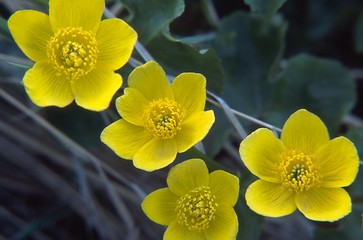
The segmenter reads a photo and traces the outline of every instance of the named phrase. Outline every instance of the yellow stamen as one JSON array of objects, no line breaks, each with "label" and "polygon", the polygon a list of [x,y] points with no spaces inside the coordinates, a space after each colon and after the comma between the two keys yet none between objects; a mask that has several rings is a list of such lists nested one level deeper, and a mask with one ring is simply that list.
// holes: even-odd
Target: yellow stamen
[{"label": "yellow stamen", "polygon": [[207,229],[211,221],[215,219],[214,213],[219,205],[215,202],[215,196],[211,192],[209,187],[202,186],[192,190],[178,200],[176,209],[178,223],[185,225],[188,229],[192,231],[196,231],[200,232]]},{"label": "yellow stamen", "polygon": [[184,112],[178,103],[172,100],[166,98],[164,99],[154,100],[145,108],[143,117],[144,119],[145,128],[150,132],[156,137],[163,139],[169,139],[175,136],[177,132],[181,130],[181,124],[184,117]]},{"label": "yellow stamen", "polygon": [[62,28],[58,30],[48,43],[47,52],[48,57],[51,63],[59,73],[72,81],[77,79],[80,77],[85,75],[95,68],[98,54],[97,41],[93,32],[83,30],[81,27],[76,28],[68,27],[66,28]]},{"label": "yellow stamen", "polygon": [[316,167],[313,162],[313,156],[300,151],[290,150],[283,153],[281,157],[282,160],[279,166],[279,171],[281,174],[281,178],[283,182],[283,185],[294,191],[299,192],[305,191],[311,188],[319,185],[319,176]]}]

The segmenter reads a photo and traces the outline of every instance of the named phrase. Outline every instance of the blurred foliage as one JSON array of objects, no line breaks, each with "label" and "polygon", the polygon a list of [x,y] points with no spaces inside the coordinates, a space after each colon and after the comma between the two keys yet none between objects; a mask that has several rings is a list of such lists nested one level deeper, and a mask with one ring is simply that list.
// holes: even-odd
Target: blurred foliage
[{"label": "blurred foliage", "polygon": [[250,6],[252,11],[265,16],[269,19],[273,16],[278,9],[283,5],[286,0],[245,0],[245,3],[249,5]]},{"label": "blurred foliage", "polygon": [[360,16],[357,21],[355,28],[355,39],[354,37],[355,43],[355,48],[357,52],[362,53],[363,51],[363,11],[360,15]]},{"label": "blurred foliage", "polygon": [[[127,21],[138,33],[140,41],[157,61],[164,67],[168,75],[173,76],[186,71],[199,72],[206,76],[208,90],[219,95],[234,109],[280,127],[291,113],[300,108],[305,108],[320,116],[328,126],[331,136],[345,135],[355,143],[361,158],[363,153],[363,73],[363,0],[313,0],[307,1],[263,0],[108,0],[107,5],[116,16]],[[77,168],[77,156],[66,146],[36,123],[26,118],[22,112],[17,111],[0,97],[0,214],[0,238],[33,239],[108,239],[128,231],[116,212],[94,165],[88,162]],[[21,79],[24,69],[8,65],[6,56],[24,58],[11,38],[5,20],[17,9],[36,7],[42,10],[47,4],[46,0],[23,1],[19,0],[2,0],[0,4],[0,57],[0,88],[11,94],[31,110],[35,111],[84,148],[97,156],[110,179],[110,185],[115,188],[121,199],[134,215],[132,221],[140,239],[160,239],[165,229],[149,221],[141,212],[139,204],[145,194],[165,185],[165,177],[169,168],[150,174],[135,169],[130,162],[121,160],[99,142],[100,131],[110,122],[119,118],[113,107],[99,115],[71,106],[64,109],[34,109],[24,94]],[[221,109],[208,105],[216,111],[216,122],[204,142],[207,158],[212,158],[239,176],[241,181],[241,196],[236,207],[240,222],[238,239],[254,240],[261,239],[279,240],[292,239],[363,239],[362,223],[363,203],[363,174],[361,170],[353,185],[348,188],[354,202],[352,213],[337,223],[318,223],[307,221],[299,214],[277,220],[262,217],[252,212],[245,204],[243,196],[247,186],[253,181],[253,176],[242,167],[237,150],[241,140]],[[248,133],[260,126],[247,120],[240,121]],[[125,83],[132,68],[129,64],[121,71]],[[201,153],[197,151],[188,151],[189,157],[198,157]],[[133,56],[137,61],[144,62],[136,50]],[[82,173],[90,184],[86,187],[81,180]],[[84,189],[89,189],[91,197],[86,198]],[[37,206],[36,202],[42,202],[44,207]],[[4,221],[6,215],[11,223]],[[115,97],[122,95],[121,90]]]}]

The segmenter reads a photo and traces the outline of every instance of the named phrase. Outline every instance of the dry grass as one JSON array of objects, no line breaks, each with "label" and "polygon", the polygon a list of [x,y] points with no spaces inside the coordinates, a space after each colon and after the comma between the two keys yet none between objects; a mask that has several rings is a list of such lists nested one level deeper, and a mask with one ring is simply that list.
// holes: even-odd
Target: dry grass
[{"label": "dry grass", "polygon": [[90,152],[59,131],[42,117],[40,112],[36,112],[10,94],[2,87],[0,91],[0,219],[0,231],[4,239],[160,239],[164,229],[149,221],[140,209],[140,204],[145,194],[165,184],[166,170],[155,174],[148,174],[133,167],[130,161],[125,161],[115,157],[113,153],[101,144]]}]

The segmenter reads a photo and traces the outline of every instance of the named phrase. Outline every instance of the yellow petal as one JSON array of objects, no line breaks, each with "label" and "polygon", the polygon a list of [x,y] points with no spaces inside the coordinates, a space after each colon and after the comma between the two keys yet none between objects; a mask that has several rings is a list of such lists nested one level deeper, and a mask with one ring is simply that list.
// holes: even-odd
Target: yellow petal
[{"label": "yellow petal", "polygon": [[215,213],[215,219],[211,222],[209,227],[206,231],[206,239],[211,240],[235,240],[237,235],[238,229],[238,219],[236,214],[233,208],[229,206],[228,207],[225,205],[220,205]]},{"label": "yellow petal", "polygon": [[26,91],[32,101],[37,105],[41,107],[49,106],[53,106],[64,107],[70,104],[74,99],[71,89],[69,81],[61,76],[58,76],[58,74],[51,65],[44,61],[36,63],[33,67],[26,72],[23,81]]},{"label": "yellow petal", "polygon": [[283,143],[277,138],[271,130],[263,128],[260,128],[252,133],[248,136],[241,142],[239,150],[240,156],[242,160],[248,169],[255,175],[264,180],[277,183],[281,181],[279,173],[276,170],[280,162],[280,157],[281,153],[285,150]]},{"label": "yellow petal", "polygon": [[164,234],[163,240],[205,240],[204,234],[196,231],[191,231],[186,227],[183,225],[177,224],[179,223],[175,220],[169,225],[165,233]]},{"label": "yellow petal", "polygon": [[149,103],[141,93],[137,90],[133,88],[126,88],[124,91],[124,95],[123,95],[116,100],[116,106],[119,113],[123,118],[129,122],[138,126],[144,126],[144,122],[143,117],[144,109],[147,105]]},{"label": "yellow petal", "polygon": [[51,0],[49,4],[49,12],[50,20],[52,27],[55,33],[59,28],[72,27],[81,27],[85,30],[90,30],[96,32],[101,21],[101,18],[104,10],[105,4],[105,0],[92,0],[92,3],[90,4],[89,0]]},{"label": "yellow petal", "polygon": [[339,137],[330,141],[324,147],[320,148],[316,154],[316,160],[319,167],[319,173],[322,177],[321,187],[344,187],[350,185],[354,180],[358,172],[359,164],[359,159],[356,148],[353,143],[344,137]]},{"label": "yellow petal", "polygon": [[206,80],[204,76],[200,74],[196,73],[182,73],[176,77],[171,86],[174,93],[175,99],[186,111],[188,116],[189,115],[197,111],[203,111],[205,106],[206,98]]},{"label": "yellow petal", "polygon": [[227,206],[233,207],[236,203],[238,199],[239,195],[239,179],[235,176],[231,174],[221,170],[216,170],[210,174],[210,181],[209,185],[212,193],[215,195],[217,204],[218,203],[222,203],[226,205]]},{"label": "yellow petal", "polygon": [[146,144],[138,151],[134,157],[133,162],[135,167],[142,169],[146,171],[153,171],[164,167],[168,165],[174,161],[176,157],[177,151],[176,143],[174,139],[161,140],[161,139],[154,138]]},{"label": "yellow petal", "polygon": [[101,136],[101,141],[107,145],[119,156],[125,159],[132,159],[137,152],[148,142],[153,138],[145,132],[143,128],[133,125],[122,119],[115,122],[108,126],[102,131]]},{"label": "yellow petal", "polygon": [[315,152],[318,148],[325,144],[329,141],[329,135],[328,131],[326,127],[319,117],[315,115],[304,109],[301,109],[292,114],[286,122],[284,126],[282,131],[281,138],[282,142],[290,149],[301,150],[311,154]]},{"label": "yellow petal", "polygon": [[203,160],[199,159],[190,159],[178,164],[172,168],[169,172],[167,179],[167,183],[169,188],[175,195],[179,196],[183,196],[193,189],[203,186],[209,186],[209,174],[208,169],[206,165]]},{"label": "yellow petal", "polygon": [[257,180],[249,186],[246,192],[245,196],[247,205],[254,211],[259,214],[264,216],[271,217],[279,217],[287,215],[292,213],[296,210],[295,197],[295,192],[287,190],[286,188],[283,188],[281,184],[272,183],[261,180]]},{"label": "yellow petal", "polygon": [[137,39],[137,33],[125,22],[120,19],[112,18],[114,19],[107,19],[102,21],[98,30],[96,37],[98,44],[99,53],[97,61],[101,61],[114,71],[125,65],[130,57]]},{"label": "yellow petal", "polygon": [[172,221],[176,219],[176,214],[175,210],[178,198],[180,198],[175,195],[167,188],[163,188],[155,191],[149,194],[143,201],[141,205],[142,209],[147,216],[153,221],[159,224],[164,225],[169,225]]},{"label": "yellow petal", "polygon": [[9,18],[8,23],[9,29],[14,39],[17,44],[27,57],[36,62],[47,58],[47,44],[48,40],[52,37],[53,33],[50,23],[48,15],[41,12],[30,10],[25,10],[21,11],[17,11]]},{"label": "yellow petal", "polygon": [[71,86],[75,97],[76,103],[83,108],[95,111],[101,111],[107,109],[113,97],[117,90],[121,87],[122,83],[122,79],[120,75],[115,73],[111,70],[106,69],[102,66],[98,66],[92,71],[86,75],[74,81]]},{"label": "yellow petal", "polygon": [[178,151],[180,153],[184,152],[200,141],[206,136],[215,121],[214,113],[215,112],[211,111],[202,112],[195,113],[184,121],[181,126],[181,130],[177,134],[175,137],[177,143]]},{"label": "yellow petal", "polygon": [[296,203],[299,210],[308,218],[312,220],[319,221],[334,221],[338,220],[346,215],[351,212],[351,200],[349,195],[344,189],[340,188],[317,188],[305,192],[299,193],[296,197]]},{"label": "yellow petal", "polygon": [[168,98],[174,100],[174,96],[170,85],[167,80],[166,75],[164,71],[156,62],[150,61],[134,69],[129,76],[128,81],[128,85],[133,88],[135,88],[142,93],[147,100],[159,99],[164,98]]}]

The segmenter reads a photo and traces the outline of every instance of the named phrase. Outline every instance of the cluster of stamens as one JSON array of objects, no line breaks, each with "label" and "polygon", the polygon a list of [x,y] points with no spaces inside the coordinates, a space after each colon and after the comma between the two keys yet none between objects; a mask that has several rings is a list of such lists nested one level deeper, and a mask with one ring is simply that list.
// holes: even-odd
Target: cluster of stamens
[{"label": "cluster of stamens", "polygon": [[184,117],[184,111],[176,101],[165,98],[166,99],[160,99],[151,101],[147,107],[145,108],[143,116],[145,127],[151,133],[156,137],[163,139],[169,139],[174,137],[177,133],[177,132],[181,130],[181,124]]},{"label": "cluster of stamens", "polygon": [[71,80],[75,80],[93,70],[95,67],[99,50],[98,50],[96,38],[93,32],[83,30],[81,27],[75,28],[68,27],[66,28],[62,28],[58,30],[48,43],[47,52],[48,59],[60,75],[62,75]]},{"label": "cluster of stamens", "polygon": [[299,192],[305,191],[319,184],[319,177],[318,172],[314,164],[313,160],[313,156],[300,151],[290,150],[283,153],[281,157],[282,160],[279,166],[279,171],[281,175],[281,178],[283,182],[283,185],[294,191]]},{"label": "cluster of stamens", "polygon": [[211,192],[209,187],[202,186],[192,190],[178,200],[176,209],[178,223],[186,226],[189,230],[194,231],[200,232],[207,229],[211,221],[215,219],[215,212],[218,206],[215,200],[215,196]]}]

